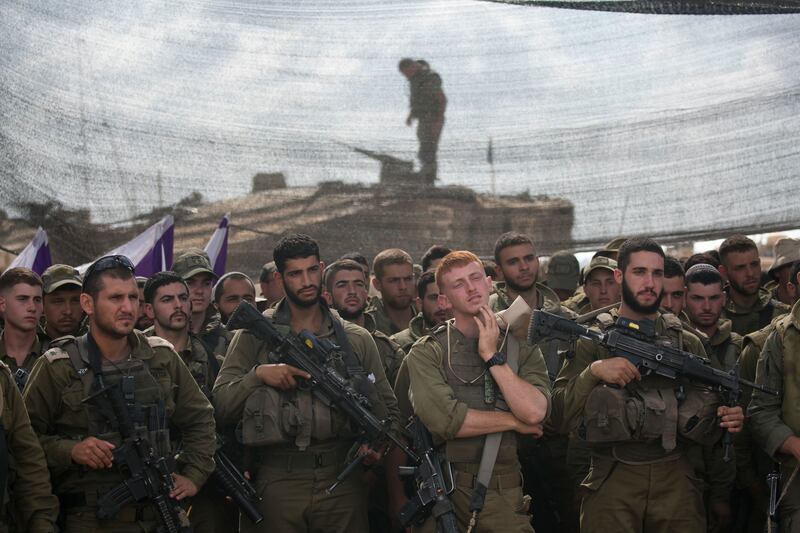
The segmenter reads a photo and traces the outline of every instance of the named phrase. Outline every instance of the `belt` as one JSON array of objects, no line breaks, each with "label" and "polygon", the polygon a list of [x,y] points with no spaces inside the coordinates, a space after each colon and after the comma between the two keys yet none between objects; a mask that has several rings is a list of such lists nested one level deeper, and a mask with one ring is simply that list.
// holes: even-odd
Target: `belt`
[{"label": "belt", "polygon": [[[517,488],[522,486],[522,475],[518,472],[514,472],[508,474],[492,475],[489,484],[488,489],[504,489]],[[471,489],[475,487],[477,475],[460,471],[454,471],[455,483],[459,487]]]},{"label": "belt", "polygon": [[288,454],[274,453],[267,453],[263,455],[260,462],[265,466],[281,468],[285,468],[287,472],[294,470],[310,470],[320,468],[335,466],[343,467],[345,463],[346,451],[337,450],[328,452],[314,453],[303,453],[301,452]]}]

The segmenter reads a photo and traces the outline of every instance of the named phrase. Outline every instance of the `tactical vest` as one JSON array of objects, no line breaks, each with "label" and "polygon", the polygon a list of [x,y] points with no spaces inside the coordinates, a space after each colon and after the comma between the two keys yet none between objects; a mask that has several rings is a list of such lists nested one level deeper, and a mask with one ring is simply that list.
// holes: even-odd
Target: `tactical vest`
[{"label": "tactical vest", "polygon": [[[659,376],[652,375],[630,383],[623,389],[600,384],[592,390],[585,404],[582,423],[579,432],[590,445],[603,448],[616,459],[629,464],[644,464],[672,459],[682,451],[681,440],[687,440],[706,445],[715,444],[721,436],[716,417],[716,409],[721,400],[716,392],[690,383],[681,383]],[[662,318],[666,327],[665,331],[659,333],[653,341],[657,344],[671,345],[683,349],[683,334],[680,320],[672,314],[662,314]],[[615,320],[611,314],[603,313],[596,318],[602,330],[615,326]]]},{"label": "tactical vest", "polygon": [[[104,364],[102,368],[104,381],[107,386],[120,386],[134,426],[134,435],[147,438],[158,454],[168,457],[172,456],[174,447],[170,439],[169,419],[175,408],[174,399],[167,395],[174,385],[165,368],[152,368],[148,362],[134,357],[115,364]],[[89,435],[120,445],[122,440],[118,427],[117,419],[104,395],[99,395],[97,401],[81,401],[95,391],[96,386],[94,374],[88,364],[88,350],[87,335],[73,339],[63,339],[53,348],[66,353],[80,380],[82,389],[81,399],[75,405],[73,394],[69,394],[69,404],[65,395],[65,407],[72,410],[83,409],[89,422],[85,435],[60,435],[69,440],[81,440]],[[55,481],[53,486],[66,487],[67,493],[59,492],[63,507],[95,507],[100,496],[123,481],[120,473],[115,469],[96,470],[72,467]],[[146,337],[138,332],[141,350],[153,350],[152,344],[169,346],[168,342],[156,337]],[[52,349],[49,357],[57,356]]]},{"label": "tactical vest", "polygon": [[[291,390],[280,390],[267,386],[257,388],[246,400],[242,420],[237,430],[243,444],[250,446],[292,445],[303,451],[313,442],[321,442],[333,439],[353,439],[357,434],[346,414],[331,405],[327,405],[310,390],[299,387]],[[354,353],[339,318],[329,314],[336,338],[336,344],[342,349],[326,362],[357,391],[367,396],[377,417],[382,419],[388,417],[388,412]],[[263,351],[257,355],[257,364],[274,364],[279,360],[273,351]],[[275,322],[274,326],[284,335],[294,335],[288,325]]]},{"label": "tactical vest", "polygon": [[783,351],[783,373],[781,419],[796,435],[800,434],[800,395],[800,332],[793,319],[793,314],[789,314],[779,321],[776,326],[777,334],[782,341]]},{"label": "tactical vest", "polygon": [[[445,324],[437,329],[432,335],[442,348],[444,369],[447,383],[453,391],[455,398],[466,404],[468,408],[483,411],[494,411],[498,406],[507,410],[506,403],[502,396],[499,388],[492,378],[477,350],[477,339],[466,339],[467,346],[463,345],[463,336],[454,331],[452,325]],[[447,440],[445,451],[446,459],[452,463],[471,463],[476,465],[480,463],[486,436],[480,436]],[[517,463],[517,437],[514,431],[505,431],[503,435],[496,462],[497,465],[512,465]],[[456,335],[461,336],[460,349],[456,349]],[[448,329],[450,329],[450,354],[448,354]],[[506,353],[506,342],[501,350]],[[469,382],[479,378],[473,383]]]}]

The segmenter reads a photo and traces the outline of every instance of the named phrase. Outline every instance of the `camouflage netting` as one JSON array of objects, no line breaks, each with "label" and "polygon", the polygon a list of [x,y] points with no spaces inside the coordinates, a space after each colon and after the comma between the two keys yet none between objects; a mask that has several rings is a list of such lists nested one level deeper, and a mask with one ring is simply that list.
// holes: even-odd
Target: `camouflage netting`
[{"label": "camouflage netting", "polygon": [[[600,243],[620,233],[648,233],[666,238],[714,236],[735,230],[756,232],[800,226],[800,216],[792,203],[800,191],[800,42],[796,15],[724,16],[665,16],[556,9],[478,1],[408,1],[278,2],[246,1],[100,2],[6,0],[0,4],[0,207],[13,217],[59,204],[68,210],[89,209],[92,221],[110,223],[130,220],[154,208],[167,207],[197,191],[208,202],[247,194],[256,172],[284,172],[291,187],[330,181],[376,183],[378,163],[351,150],[352,145],[412,160],[417,146],[413,130],[406,127],[407,84],[395,67],[400,57],[425,58],[442,76],[449,103],[440,152],[440,185],[464,185],[483,193],[492,191],[492,171],[487,159],[487,142],[492,139],[497,193],[561,196],[574,204],[576,243]],[[589,2],[589,7],[657,13],[696,12],[757,13],[764,2],[649,2]],[[797,8],[797,2],[768,3],[787,12]]]}]

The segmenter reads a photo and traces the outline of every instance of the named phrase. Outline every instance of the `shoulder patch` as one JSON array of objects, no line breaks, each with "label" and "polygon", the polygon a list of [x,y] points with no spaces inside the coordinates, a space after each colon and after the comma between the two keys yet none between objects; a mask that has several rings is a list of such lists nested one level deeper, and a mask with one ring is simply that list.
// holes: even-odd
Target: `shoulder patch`
[{"label": "shoulder patch", "polygon": [[65,350],[59,346],[57,346],[50,349],[43,354],[49,363],[62,359],[69,359],[69,355],[66,350]]},{"label": "shoulder patch", "polygon": [[147,341],[150,347],[153,348],[161,347],[165,347],[171,350],[175,350],[173,344],[168,341],[167,340],[157,336],[147,336]]},{"label": "shoulder patch", "polygon": [[50,347],[60,347],[76,339],[76,337],[71,335],[64,335],[66,336],[59,337],[50,341]]}]

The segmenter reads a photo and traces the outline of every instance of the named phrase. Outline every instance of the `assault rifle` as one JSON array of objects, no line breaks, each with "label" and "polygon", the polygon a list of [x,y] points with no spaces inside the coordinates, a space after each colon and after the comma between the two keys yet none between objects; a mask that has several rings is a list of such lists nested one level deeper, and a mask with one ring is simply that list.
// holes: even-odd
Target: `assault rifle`
[{"label": "assault rifle", "polygon": [[218,433],[217,438],[217,449],[214,456],[215,469],[209,479],[214,483],[219,492],[228,497],[235,503],[243,514],[254,524],[260,524],[264,518],[254,503],[260,500],[256,491],[236,466],[224,452],[222,438]]},{"label": "assault rifle", "polygon": [[[621,318],[617,323],[623,327],[612,328],[603,332],[588,328],[571,320],[544,311],[536,310],[532,314],[528,335],[529,344],[536,344],[541,338],[555,338],[567,341],[581,338],[600,345],[616,356],[623,357],[632,363],[644,376],[652,374],[672,379],[682,378],[701,383],[719,392],[726,406],[736,406],[740,395],[742,385],[773,395],[778,396],[779,392],[738,377],[738,368],[725,372],[714,368],[702,357],[670,346],[660,345],[644,339],[640,331],[644,325]],[[732,441],[732,435],[726,431],[723,438],[725,462],[731,460],[730,450]]]},{"label": "assault rifle", "polygon": [[169,496],[174,487],[172,476],[173,466],[165,457],[158,455],[148,440],[135,434],[133,421],[123,396],[121,386],[125,386],[125,382],[112,386],[105,386],[101,373],[95,372],[95,382],[100,386],[98,390],[82,401],[91,402],[104,398],[112,409],[123,443],[113,450],[113,463],[119,468],[127,472],[128,478],[98,499],[97,504],[97,517],[102,520],[113,518],[123,506],[135,503],[148,502],[155,510],[158,522],[157,533],[191,533],[192,529],[184,512],[179,503]]},{"label": "assault rifle", "polygon": [[[331,358],[342,357],[341,348],[326,339],[319,339],[306,330],[296,335],[284,335],[252,305],[246,302],[241,302],[229,318],[227,325],[228,330],[246,329],[256,337],[269,343],[276,357],[276,361],[288,364],[307,372],[311,377],[307,380],[299,379],[299,387],[311,390],[314,395],[327,405],[334,406],[344,413],[361,433],[361,441],[370,444],[371,449],[379,449],[388,439],[399,448],[415,463],[419,463],[419,457],[390,429],[391,420],[378,418],[371,410],[371,403],[365,394],[355,389],[330,363]],[[327,489],[329,494],[362,463],[366,456],[359,455],[336,477],[336,482]]]},{"label": "assault rifle", "polygon": [[431,513],[437,521],[437,533],[458,533],[457,523],[454,508],[447,496],[453,492],[455,486],[451,466],[447,463],[448,476],[446,480],[442,468],[442,459],[434,447],[431,435],[418,418],[414,417],[407,428],[412,437],[414,450],[420,454],[420,463],[415,466],[400,466],[400,476],[408,476],[413,475],[415,479],[416,493],[404,506],[399,513],[400,524],[405,528],[421,524]]}]

